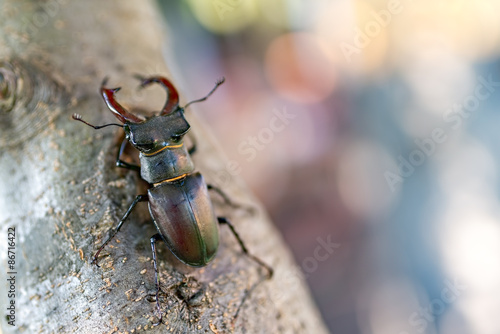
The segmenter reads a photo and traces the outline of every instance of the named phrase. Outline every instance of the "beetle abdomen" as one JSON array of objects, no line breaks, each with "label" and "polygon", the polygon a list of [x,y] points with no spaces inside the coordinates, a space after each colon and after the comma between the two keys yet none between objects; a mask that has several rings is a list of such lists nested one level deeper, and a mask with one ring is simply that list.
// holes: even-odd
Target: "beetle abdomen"
[{"label": "beetle abdomen", "polygon": [[159,232],[172,253],[181,261],[192,266],[205,266],[215,255],[219,244],[218,227],[218,222],[211,204],[206,185],[201,173],[193,173],[178,181],[162,183],[148,190],[150,213]]}]

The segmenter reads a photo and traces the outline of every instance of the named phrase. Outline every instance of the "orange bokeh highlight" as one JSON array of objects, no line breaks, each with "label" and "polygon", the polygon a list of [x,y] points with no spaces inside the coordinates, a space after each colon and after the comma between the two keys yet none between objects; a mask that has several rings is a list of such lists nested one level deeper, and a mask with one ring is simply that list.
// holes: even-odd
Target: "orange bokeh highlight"
[{"label": "orange bokeh highlight", "polygon": [[296,102],[305,103],[313,103],[321,101],[327,97],[336,88],[337,78],[336,68],[327,48],[320,38],[312,34],[306,33],[289,33],[280,36],[273,40],[267,50],[265,60],[265,67],[267,76],[272,86],[278,93],[286,98]]}]

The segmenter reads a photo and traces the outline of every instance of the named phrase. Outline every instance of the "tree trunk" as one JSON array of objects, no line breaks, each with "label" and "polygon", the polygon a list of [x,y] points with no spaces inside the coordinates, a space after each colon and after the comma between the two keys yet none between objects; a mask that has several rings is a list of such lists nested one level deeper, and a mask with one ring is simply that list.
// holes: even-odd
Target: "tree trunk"
[{"label": "tree trunk", "polygon": [[116,121],[106,108],[98,92],[101,80],[109,75],[109,85],[125,87],[117,96],[125,105],[151,111],[161,107],[166,95],[159,90],[137,92],[133,73],[169,75],[160,51],[165,40],[155,4],[149,1],[125,1],[11,0],[0,2],[0,207],[2,282],[0,304],[4,313],[15,317],[1,316],[2,333],[136,333],[146,329],[151,333],[326,333],[325,329],[307,291],[302,278],[281,239],[258,204],[238,179],[231,175],[212,138],[188,110],[187,114],[198,149],[193,158],[197,168],[209,183],[217,183],[236,203],[244,203],[255,208],[252,212],[227,206],[215,193],[213,200],[217,213],[232,221],[250,251],[275,269],[274,278],[265,280],[265,271],[243,253],[227,226],[220,226],[221,244],[216,258],[205,268],[190,268],[179,263],[163,244],[159,244],[160,300],[164,323],[154,327],[156,316],[154,273],[149,239],[155,232],[146,204],[139,204],[115,239],[101,252],[100,267],[90,264],[92,256],[122,216],[136,195],[145,190],[137,173],[114,168],[118,142],[124,131],[113,127],[95,130],[71,119],[73,113],[80,113],[86,121],[98,125]]}]

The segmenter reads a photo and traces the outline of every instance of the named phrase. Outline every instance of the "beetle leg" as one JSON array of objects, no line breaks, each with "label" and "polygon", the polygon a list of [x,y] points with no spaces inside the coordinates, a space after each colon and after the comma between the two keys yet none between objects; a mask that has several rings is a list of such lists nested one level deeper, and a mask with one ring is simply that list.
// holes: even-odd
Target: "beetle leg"
[{"label": "beetle leg", "polygon": [[[228,225],[231,231],[237,240],[241,247],[243,252],[249,257],[261,266],[265,268],[268,272],[267,279],[271,278],[273,274],[273,270],[271,267],[255,256],[249,253],[241,238],[230,221],[223,217],[218,217],[219,224],[224,224]],[[252,292],[259,284],[262,281],[260,281],[252,285],[249,289],[245,290],[245,293],[235,314],[232,323],[233,329],[237,318],[242,307],[248,297]]]},{"label": "beetle leg", "polygon": [[188,153],[191,155],[195,153],[197,149],[197,145],[196,140],[194,136],[190,136],[188,135],[192,143],[192,146],[188,149]]},{"label": "beetle leg", "polygon": [[128,217],[138,202],[143,201],[147,201],[149,196],[145,195],[138,195],[132,203],[127,211],[121,220],[116,228],[111,234],[105,242],[103,243],[95,254],[93,258],[92,264],[96,263],[95,264],[99,267],[98,263],[98,256],[99,254],[106,245],[113,239],[116,234],[120,229],[125,221]]},{"label": "beetle leg", "polygon": [[273,274],[273,269],[257,257],[249,253],[246,247],[241,238],[230,221],[223,217],[217,217],[219,223],[228,225],[228,226],[240,245],[244,254],[266,269],[268,273],[267,278],[269,279],[271,278]]},{"label": "beetle leg", "polygon": [[121,145],[117,155],[116,166],[119,167],[133,170],[140,171],[140,166],[133,164],[128,163],[120,159],[120,158],[124,151],[128,142],[128,141],[125,137]]},{"label": "beetle leg", "polygon": [[207,184],[207,188],[209,191],[211,190],[215,192],[221,196],[224,201],[225,204],[236,208],[240,206],[239,205],[232,202],[228,195],[219,188],[211,184]]},{"label": "beetle leg", "polygon": [[244,205],[238,204],[233,202],[226,193],[219,188],[211,184],[207,184],[207,188],[209,191],[211,190],[215,192],[221,196],[225,204],[234,208],[240,208],[246,210],[250,214],[251,214],[255,213],[255,208],[251,206]]},{"label": "beetle leg", "polygon": [[156,241],[161,240],[162,240],[162,236],[158,233],[154,235],[150,238],[152,250],[153,257],[153,261],[155,274],[156,296],[156,304],[158,313],[159,321],[152,326],[156,326],[162,323],[162,315],[160,306],[159,301],[159,292],[160,288],[159,284],[158,273],[156,255]]}]

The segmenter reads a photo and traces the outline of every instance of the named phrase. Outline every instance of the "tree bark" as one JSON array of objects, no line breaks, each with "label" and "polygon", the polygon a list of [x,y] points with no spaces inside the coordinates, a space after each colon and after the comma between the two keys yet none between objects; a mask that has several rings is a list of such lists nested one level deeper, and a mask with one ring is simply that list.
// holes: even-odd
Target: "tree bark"
[{"label": "tree bark", "polygon": [[[138,93],[133,73],[169,75],[161,53],[165,38],[155,4],[150,1],[128,1],[10,0],[0,2],[0,194],[1,260],[0,281],[10,283],[1,285],[0,307],[8,316],[11,303],[15,303],[14,327],[5,316],[0,317],[3,333],[135,333],[145,330],[151,333],[327,333],[300,274],[278,234],[259,205],[238,178],[227,172],[226,164],[211,135],[201,126],[190,110],[186,113],[199,149],[194,156],[196,166],[208,182],[218,184],[233,200],[257,208],[251,212],[230,207],[215,195],[213,200],[217,213],[231,220],[251,252],[276,269],[274,277],[266,281],[264,270],[244,254],[226,226],[220,226],[221,243],[216,259],[205,268],[190,268],[179,263],[163,244],[158,244],[163,324],[156,326],[154,273],[149,238],[156,233],[145,204],[139,204],[117,236],[102,253],[100,268],[90,263],[94,253],[120,219],[136,195],[145,189],[136,173],[114,168],[118,142],[124,130],[113,128],[94,130],[70,119],[73,113],[79,113],[88,121],[97,125],[116,121],[106,109],[98,91],[102,79],[109,75],[110,85],[125,87],[118,95],[123,104],[143,110],[159,110],[166,95],[159,90]],[[10,240],[11,251],[15,252],[15,260],[8,263],[9,229],[15,228],[15,238]],[[234,316],[241,304],[239,316]]]}]

